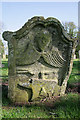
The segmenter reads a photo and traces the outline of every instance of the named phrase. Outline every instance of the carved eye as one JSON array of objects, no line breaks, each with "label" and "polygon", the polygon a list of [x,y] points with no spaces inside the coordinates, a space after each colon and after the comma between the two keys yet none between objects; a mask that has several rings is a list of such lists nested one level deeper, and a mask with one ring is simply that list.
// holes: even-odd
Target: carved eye
[{"label": "carved eye", "polygon": [[29,81],[31,84],[33,80],[31,79]]}]

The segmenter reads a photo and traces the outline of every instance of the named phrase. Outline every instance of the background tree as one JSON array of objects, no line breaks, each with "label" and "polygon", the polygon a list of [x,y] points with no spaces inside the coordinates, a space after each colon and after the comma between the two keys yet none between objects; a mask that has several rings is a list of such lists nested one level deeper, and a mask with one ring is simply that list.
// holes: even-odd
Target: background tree
[{"label": "background tree", "polygon": [[71,38],[73,38],[77,36],[77,28],[75,24],[73,23],[75,22],[64,22],[62,23],[65,30],[68,34],[70,37]]},{"label": "background tree", "polygon": [[75,40],[76,40],[76,49],[75,53],[77,58],[79,58],[79,54],[80,46],[80,32],[78,32],[77,27],[74,23],[75,22],[64,22],[62,23],[65,30],[67,32],[70,37],[71,38]]},{"label": "background tree", "polygon": [[0,49],[1,57],[3,57],[4,51],[4,45],[1,39],[0,40]]},{"label": "background tree", "polygon": [[7,54],[7,52],[8,47],[6,43],[2,38],[1,40],[2,36],[1,38],[2,34],[1,33],[3,33],[4,24],[0,21],[0,49],[1,58],[2,58],[4,53],[4,56],[6,52]]},{"label": "background tree", "polygon": [[78,35],[77,37],[78,41],[76,49],[76,53],[75,51],[77,58],[79,58],[80,60],[80,32],[79,30]]}]

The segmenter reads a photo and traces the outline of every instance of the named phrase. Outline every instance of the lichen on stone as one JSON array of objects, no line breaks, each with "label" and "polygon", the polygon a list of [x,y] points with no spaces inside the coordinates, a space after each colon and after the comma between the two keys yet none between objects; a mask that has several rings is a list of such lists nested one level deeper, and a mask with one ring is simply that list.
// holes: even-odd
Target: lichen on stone
[{"label": "lichen on stone", "polygon": [[59,21],[55,18],[51,17],[46,19],[43,17],[40,17],[36,16],[28,20],[22,28],[17,31],[14,32],[6,31],[3,33],[3,38],[8,41],[9,53],[8,58],[9,58],[8,62],[9,68],[9,86],[8,95],[10,99],[14,102],[18,102],[18,103],[31,101],[29,100],[34,100],[39,97],[40,98],[43,96],[55,96],[64,94],[67,84],[68,79],[71,72],[73,60],[73,56],[75,51],[75,44],[73,40],[69,38],[63,27]]}]

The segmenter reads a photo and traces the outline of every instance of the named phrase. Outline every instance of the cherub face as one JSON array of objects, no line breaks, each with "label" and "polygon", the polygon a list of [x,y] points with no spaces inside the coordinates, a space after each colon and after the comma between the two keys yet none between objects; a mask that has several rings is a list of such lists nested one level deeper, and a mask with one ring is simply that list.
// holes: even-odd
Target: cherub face
[{"label": "cherub face", "polygon": [[43,30],[36,34],[35,38],[34,39],[36,47],[36,49],[40,52],[45,51],[43,50],[47,47],[51,40],[51,36],[49,32],[47,30],[43,29]]}]

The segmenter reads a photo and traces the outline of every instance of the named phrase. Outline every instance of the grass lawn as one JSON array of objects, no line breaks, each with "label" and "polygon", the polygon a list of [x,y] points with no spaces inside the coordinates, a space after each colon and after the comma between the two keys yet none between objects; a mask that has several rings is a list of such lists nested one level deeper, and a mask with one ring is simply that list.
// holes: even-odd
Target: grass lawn
[{"label": "grass lawn", "polygon": [[[80,93],[79,95],[78,91],[74,92],[70,92],[68,89],[72,89],[71,90],[79,86],[76,84],[80,83],[80,75],[79,71],[80,69],[79,64],[79,60],[75,60],[73,66],[72,72],[68,81],[67,91],[67,94],[61,97],[57,96],[59,97],[47,98],[43,99],[39,104],[33,104],[32,102],[26,105],[18,106],[20,105],[15,105],[9,100],[7,96],[8,92],[8,86],[7,86],[3,84],[2,89],[3,90],[2,95],[2,117],[6,119],[7,118],[51,118],[49,119],[54,118],[72,118],[77,119],[75,118],[80,118]],[[2,75],[3,83],[7,83],[8,79],[8,67],[7,60],[3,60],[2,62],[4,66],[2,69],[2,70],[0,68],[0,72],[1,70],[2,72]]]},{"label": "grass lawn", "polygon": [[[49,104],[49,100],[48,103],[46,98],[45,102],[39,104],[35,104],[27,105],[19,106],[11,104],[8,101],[2,108],[2,114],[3,118],[79,118],[80,116],[80,96],[77,95],[79,94],[73,94],[71,93],[67,95],[59,98],[56,98],[56,101],[53,102],[52,101],[52,105],[51,102]],[[50,104],[51,104],[51,106],[49,106]]]},{"label": "grass lawn", "polygon": [[0,68],[0,76],[2,79],[2,81],[3,83],[8,82],[8,59],[4,59],[6,60],[2,60],[2,68]]},{"label": "grass lawn", "polygon": [[75,89],[77,87],[79,94],[80,92],[80,61],[78,60],[74,60],[73,65],[72,71],[68,81],[67,87],[68,89],[71,88],[71,89],[74,88]]}]

